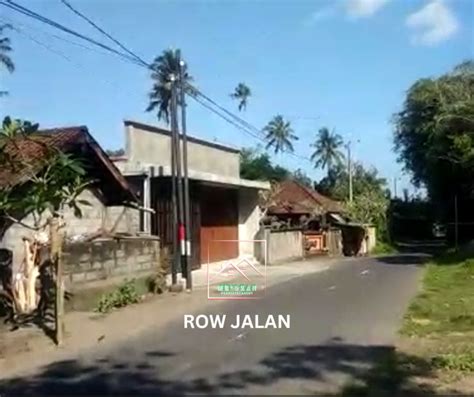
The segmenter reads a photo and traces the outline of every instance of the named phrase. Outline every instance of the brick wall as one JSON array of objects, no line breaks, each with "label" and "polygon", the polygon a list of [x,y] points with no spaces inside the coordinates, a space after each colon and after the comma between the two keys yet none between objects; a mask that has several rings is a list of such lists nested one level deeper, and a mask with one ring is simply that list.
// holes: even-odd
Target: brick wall
[{"label": "brick wall", "polygon": [[150,273],[158,268],[160,257],[159,238],[137,237],[135,238],[113,239],[98,239],[92,242],[86,242],[69,243],[64,247],[62,256],[67,289],[87,288],[96,282],[121,277],[135,278]]},{"label": "brick wall", "polygon": [[[82,214],[82,218],[77,218],[71,209],[66,208],[63,213],[66,224],[65,232],[68,236],[86,233],[91,233],[96,231],[103,226],[109,230],[119,218],[120,214],[124,212],[115,232],[127,232],[135,235],[139,230],[139,211],[134,209],[116,206],[112,207],[106,207],[102,203],[95,195],[92,190],[85,190],[79,197],[79,199],[88,201],[91,205],[81,205]],[[23,258],[23,251],[22,236],[32,236],[32,231],[17,224],[14,224],[7,229],[0,242],[0,248],[7,248],[13,252],[13,268],[17,270]],[[33,220],[31,214],[22,219],[25,224],[33,225]]]}]

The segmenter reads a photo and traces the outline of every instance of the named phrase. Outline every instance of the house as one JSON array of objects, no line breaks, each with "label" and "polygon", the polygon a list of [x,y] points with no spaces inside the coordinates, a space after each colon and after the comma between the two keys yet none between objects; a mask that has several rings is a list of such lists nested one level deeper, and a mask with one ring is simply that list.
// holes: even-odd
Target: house
[{"label": "house", "polygon": [[316,223],[312,225],[312,229],[318,229],[322,223],[328,220],[329,216],[336,216],[342,212],[342,207],[341,203],[323,195],[315,190],[295,180],[287,180],[276,185],[274,192],[270,198],[268,204],[267,215],[276,217],[290,225],[295,226],[300,225],[302,218],[307,220],[311,219]]},{"label": "house", "polygon": [[[259,229],[260,211],[258,206],[260,190],[268,190],[271,186],[266,182],[245,180],[240,178],[240,155],[237,149],[224,145],[189,136],[188,141],[188,171],[190,191],[192,269],[199,268],[201,264],[254,255],[254,244],[249,241],[254,239]],[[115,163],[137,191],[143,206],[154,210],[154,214],[147,212],[141,215],[140,228],[142,232],[159,236],[162,246],[172,246],[173,236],[173,214],[171,202],[171,132],[165,129],[133,121],[125,121],[125,156],[114,159]]]},{"label": "house", "polygon": [[291,180],[286,180],[275,186],[273,193],[267,201],[266,223],[278,228],[302,228],[304,235],[304,244],[307,254],[312,253],[330,252],[336,254],[340,252],[341,248],[340,237],[335,233],[329,231],[329,226],[334,223],[344,221],[341,215],[342,211],[342,207],[341,203],[323,195],[312,188],[308,187],[297,181]]},{"label": "house", "polygon": [[[139,216],[137,197],[124,177],[91,135],[85,126],[41,130],[26,138],[19,138],[15,145],[7,144],[2,150],[12,156],[19,152],[29,159],[28,169],[25,165],[13,168],[7,167],[0,169],[0,189],[12,188],[19,189],[27,183],[32,174],[38,174],[43,170],[44,164],[43,159],[46,154],[46,148],[55,148],[82,161],[86,173],[85,177],[93,182],[88,188],[81,193],[78,199],[88,201],[90,205],[82,207],[82,218],[77,218],[71,209],[65,207],[63,214],[67,226],[66,235],[71,236],[92,233],[101,230],[108,230],[116,225],[115,232],[137,233],[139,228],[138,222]],[[0,248],[5,248],[13,252],[13,267],[17,268],[23,257],[23,250],[22,237],[28,234],[28,230],[16,223],[11,223],[4,218],[0,218]],[[15,214],[24,224],[33,225],[32,215],[27,214]]]}]

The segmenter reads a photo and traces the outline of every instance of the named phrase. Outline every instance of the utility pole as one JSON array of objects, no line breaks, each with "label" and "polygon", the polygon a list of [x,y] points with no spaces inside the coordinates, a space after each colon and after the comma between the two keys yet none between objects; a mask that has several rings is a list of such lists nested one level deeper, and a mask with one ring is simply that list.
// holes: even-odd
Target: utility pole
[{"label": "utility pole", "polygon": [[184,191],[184,223],[185,227],[184,234],[184,252],[182,252],[184,263],[184,267],[186,274],[186,290],[192,290],[192,278],[191,243],[191,227],[190,204],[188,169],[187,144],[186,113],[185,88],[185,83],[184,68],[185,64],[183,60],[181,60],[180,52],[178,49],[179,71],[180,94],[181,116],[181,121],[183,145],[182,153],[183,157]]},{"label": "utility pole", "polygon": [[172,229],[173,239],[172,237],[173,248],[172,273],[172,286],[177,286],[177,275],[179,266],[180,258],[178,242],[178,230],[179,221],[178,208],[177,189],[178,185],[177,180],[177,169],[179,162],[178,153],[176,150],[179,137],[177,129],[177,120],[176,116],[177,112],[176,87],[175,76],[172,74],[170,75],[171,87],[170,115],[171,131],[171,195],[173,216]]},{"label": "utility pole", "polygon": [[351,202],[352,204],[353,198],[353,193],[352,168],[351,149],[351,142],[350,140],[347,144],[348,160],[348,167],[349,187],[349,202]]},{"label": "utility pole", "polygon": [[398,198],[397,197],[397,179],[399,178],[395,177],[394,176],[393,181],[394,195],[394,199]]}]

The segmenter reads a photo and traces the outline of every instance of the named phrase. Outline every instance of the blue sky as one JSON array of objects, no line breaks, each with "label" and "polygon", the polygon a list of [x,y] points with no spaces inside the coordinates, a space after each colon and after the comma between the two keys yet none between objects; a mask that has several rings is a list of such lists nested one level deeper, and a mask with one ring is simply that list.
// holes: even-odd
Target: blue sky
[{"label": "blue sky", "polygon": [[[417,78],[437,75],[449,70],[456,64],[474,55],[474,3],[470,0],[345,0],[323,1],[281,0],[235,1],[70,0],[71,3],[148,61],[167,47],[181,48],[197,86],[205,93],[230,109],[238,111],[228,95],[240,80],[250,86],[254,94],[243,117],[260,128],[278,113],[290,119],[300,140],[294,145],[298,155],[311,155],[310,144],[321,126],[333,128],[347,139],[360,140],[353,148],[355,159],[377,167],[382,175],[390,179],[401,177],[400,190],[408,184],[392,150],[392,134],[391,115],[401,107],[405,92]],[[151,82],[147,70],[125,63],[111,55],[89,50],[50,35],[57,35],[72,41],[79,41],[1,6],[0,20],[14,23],[21,31],[11,33],[16,71],[11,75],[1,74],[1,87],[10,91],[10,96],[0,101],[1,114],[38,121],[44,128],[85,124],[105,148],[123,147],[123,120],[128,119],[157,124],[156,115],[144,112]],[[258,141],[244,134],[198,105],[190,104],[188,126],[192,135],[240,147],[257,145]],[[107,39],[73,14],[58,0],[17,1],[70,27],[105,42]],[[309,162],[280,153],[274,160],[292,169],[302,168],[314,179],[319,179],[325,172],[314,169]],[[32,39],[49,46],[48,50]]]}]

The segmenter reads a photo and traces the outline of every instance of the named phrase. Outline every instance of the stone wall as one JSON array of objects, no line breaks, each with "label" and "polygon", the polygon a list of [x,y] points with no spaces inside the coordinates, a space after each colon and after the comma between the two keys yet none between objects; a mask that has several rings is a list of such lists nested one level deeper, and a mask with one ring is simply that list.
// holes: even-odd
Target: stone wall
[{"label": "stone wall", "polygon": [[[304,256],[303,233],[299,230],[276,231],[267,229],[261,229],[257,235],[258,239],[265,240],[266,244],[267,265],[275,264],[293,260],[302,259]],[[256,257],[261,263],[264,259],[265,254],[263,249],[258,249],[256,244]]]},{"label": "stone wall", "polygon": [[66,287],[71,290],[93,286],[96,282],[118,278],[133,278],[142,276],[152,272],[159,266],[160,257],[159,238],[154,238],[142,237],[138,238],[110,239],[98,239],[92,242],[79,242],[66,244],[63,251],[63,259]]},{"label": "stone wall", "polygon": [[[96,196],[92,190],[85,190],[77,199],[88,201],[91,205],[81,205],[82,214],[81,218],[76,217],[71,209],[66,208],[63,213],[66,224],[65,234],[68,236],[94,232],[103,227],[110,229],[119,220],[116,232],[125,232],[135,234],[139,231],[139,211],[134,209],[116,206],[112,207],[106,207],[102,203]],[[32,231],[18,224],[12,224],[6,231],[0,241],[0,248],[5,248],[13,251],[13,269],[17,270],[23,258],[23,251],[22,236],[32,236]],[[33,219],[31,215],[27,215],[22,221],[29,225],[33,225]]]}]

